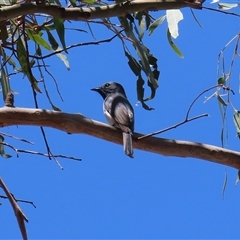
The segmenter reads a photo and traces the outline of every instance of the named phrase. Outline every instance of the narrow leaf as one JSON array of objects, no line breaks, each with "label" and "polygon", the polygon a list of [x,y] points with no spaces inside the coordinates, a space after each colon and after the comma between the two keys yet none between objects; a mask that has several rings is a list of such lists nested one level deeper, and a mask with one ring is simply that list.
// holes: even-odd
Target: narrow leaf
[{"label": "narrow leaf", "polygon": [[54,21],[54,25],[56,29],[58,35],[61,43],[62,43],[63,49],[64,49],[66,53],[68,53],[66,49],[65,38],[65,32],[64,21],[62,19],[54,18],[53,21]]},{"label": "narrow leaf", "polygon": [[129,66],[133,72],[136,76],[139,76],[141,71],[141,67],[134,57],[131,55],[126,51],[125,52],[126,57],[127,55],[128,61]]},{"label": "narrow leaf", "polygon": [[[41,93],[41,91],[38,86],[37,83],[37,81],[33,75],[32,76],[31,69],[28,68],[28,59],[26,50],[24,46],[21,38],[18,38],[17,43],[17,56],[23,72],[26,74],[32,86],[36,91]],[[30,67],[30,62],[29,65]]]},{"label": "narrow leaf", "polygon": [[240,138],[240,111],[235,111],[233,118],[236,128],[238,137]]},{"label": "narrow leaf", "polygon": [[170,32],[172,37],[175,38],[177,38],[179,34],[178,31],[178,26],[179,20],[180,22],[183,18],[183,16],[180,10],[178,8],[177,10],[173,9],[171,10],[167,10],[166,12],[166,16],[168,24],[168,28]]},{"label": "narrow leaf", "polygon": [[34,31],[30,29],[27,29],[26,32],[29,38],[39,45],[47,49],[48,50],[52,50],[50,46],[42,37],[39,33],[37,33]]},{"label": "narrow leaf", "polygon": [[0,155],[4,158],[9,158],[13,156],[10,155],[5,153],[4,149],[4,145],[2,143],[4,142],[4,138],[1,134],[0,137]]},{"label": "narrow leaf", "polygon": [[177,55],[182,58],[185,57],[183,55],[176,45],[173,43],[170,32],[169,33],[169,28],[167,32],[167,37],[170,45]]},{"label": "narrow leaf", "polygon": [[47,33],[48,37],[48,40],[51,45],[52,49],[54,50],[58,49],[59,46],[57,42],[54,37],[48,29],[45,29]]},{"label": "narrow leaf", "polygon": [[237,185],[240,179],[240,170],[238,170],[237,176],[236,180],[235,185]]},{"label": "narrow leaf", "polygon": [[227,106],[228,105],[220,95],[217,95],[218,101],[225,106]]},{"label": "narrow leaf", "polygon": [[224,196],[226,188],[228,178],[227,177],[227,173],[225,168],[225,174],[223,186],[222,193],[223,200],[224,198]]},{"label": "narrow leaf", "polygon": [[140,36],[139,34],[140,39],[142,39],[144,35],[145,28],[146,24],[145,17],[142,17],[141,21],[140,22],[140,28],[141,32],[140,30]]},{"label": "narrow leaf", "polygon": [[144,102],[143,97],[144,99],[144,89],[143,84],[144,86],[144,81],[141,76],[142,75],[140,75],[137,81],[137,93],[138,99],[141,103],[144,109],[149,110],[153,110],[155,109],[150,107]]},{"label": "narrow leaf", "polygon": [[166,15],[163,16],[154,21],[149,27],[149,37],[157,27],[162,24],[166,17]]},{"label": "narrow leaf", "polygon": [[2,66],[1,73],[1,79],[0,77],[2,87],[3,97],[3,101],[5,102],[7,95],[11,90],[10,88],[9,79],[6,75],[5,70],[4,66],[3,68]]},{"label": "narrow leaf", "polygon": [[[69,71],[70,69],[70,65],[67,59],[67,56],[61,53],[57,53],[56,55],[61,59],[67,68]],[[57,51],[62,50],[60,47],[55,50]]]}]

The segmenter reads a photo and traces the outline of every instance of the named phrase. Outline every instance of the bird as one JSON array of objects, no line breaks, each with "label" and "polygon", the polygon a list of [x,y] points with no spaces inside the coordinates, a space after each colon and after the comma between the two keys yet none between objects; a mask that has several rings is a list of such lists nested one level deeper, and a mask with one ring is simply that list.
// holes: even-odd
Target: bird
[{"label": "bird", "polygon": [[124,151],[126,155],[132,158],[134,157],[132,142],[132,137],[134,129],[134,112],[133,108],[128,100],[124,89],[122,85],[116,82],[108,82],[99,87],[90,89],[97,92],[102,96],[104,101],[103,104],[103,111],[109,124],[114,127],[118,128],[122,131],[123,139],[123,143]]}]

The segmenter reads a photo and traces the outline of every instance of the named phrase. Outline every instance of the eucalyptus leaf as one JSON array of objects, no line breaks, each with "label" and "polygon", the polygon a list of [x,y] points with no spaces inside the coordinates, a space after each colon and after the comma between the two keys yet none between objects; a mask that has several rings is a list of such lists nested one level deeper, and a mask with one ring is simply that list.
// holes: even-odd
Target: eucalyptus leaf
[{"label": "eucalyptus leaf", "polygon": [[240,139],[240,111],[238,111],[236,110],[234,114],[233,119],[236,127],[237,133],[237,135]]},{"label": "eucalyptus leaf", "polygon": [[178,48],[174,43],[172,40],[171,35],[169,31],[169,30],[168,28],[167,34],[167,38],[170,45],[177,55],[182,58],[184,57],[180,50]]},{"label": "eucalyptus leaf", "polygon": [[8,154],[5,153],[4,146],[2,143],[4,142],[4,138],[1,134],[0,136],[0,155],[4,158],[11,158],[12,156]]},{"label": "eucalyptus leaf", "polygon": [[37,33],[34,31],[30,29],[26,29],[26,32],[29,38],[37,44],[47,49],[47,50],[51,50],[51,48],[49,44],[42,38],[41,34]]},{"label": "eucalyptus leaf", "polygon": [[161,17],[154,21],[149,27],[149,37],[151,35],[158,26],[162,24],[166,17],[165,15]]},{"label": "eucalyptus leaf", "polygon": [[55,28],[59,37],[61,44],[62,42],[63,49],[64,49],[66,53],[68,53],[66,49],[65,37],[65,33],[64,20],[56,18],[53,19]]}]

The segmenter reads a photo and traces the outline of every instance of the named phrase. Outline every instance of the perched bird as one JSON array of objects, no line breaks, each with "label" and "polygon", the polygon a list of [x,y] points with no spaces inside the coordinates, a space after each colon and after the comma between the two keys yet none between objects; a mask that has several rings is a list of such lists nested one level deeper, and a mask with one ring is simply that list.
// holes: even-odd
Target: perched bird
[{"label": "perched bird", "polygon": [[123,87],[119,83],[113,82],[108,82],[100,87],[91,89],[92,90],[97,92],[104,98],[103,109],[104,113],[110,125],[121,129],[123,136],[123,145],[125,154],[132,158],[133,158],[132,136],[134,129],[134,112],[132,107],[128,100]]}]

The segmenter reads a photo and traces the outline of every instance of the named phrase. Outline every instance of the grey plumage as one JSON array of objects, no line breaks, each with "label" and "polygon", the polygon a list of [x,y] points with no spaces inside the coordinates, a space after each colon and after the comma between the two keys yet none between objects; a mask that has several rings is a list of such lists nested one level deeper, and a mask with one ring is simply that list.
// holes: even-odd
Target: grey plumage
[{"label": "grey plumage", "polygon": [[108,82],[100,87],[91,89],[91,90],[96,91],[103,97],[104,101],[103,106],[103,110],[106,117],[110,125],[121,129],[123,136],[123,141],[124,151],[126,155],[133,158],[132,136],[134,129],[134,112],[132,107],[128,100],[123,87],[119,83],[113,82]]}]

